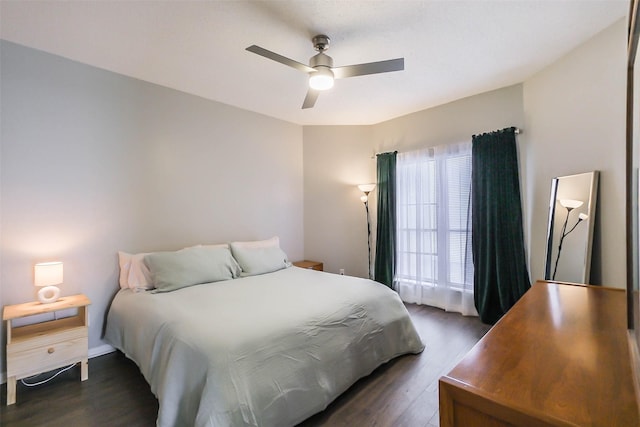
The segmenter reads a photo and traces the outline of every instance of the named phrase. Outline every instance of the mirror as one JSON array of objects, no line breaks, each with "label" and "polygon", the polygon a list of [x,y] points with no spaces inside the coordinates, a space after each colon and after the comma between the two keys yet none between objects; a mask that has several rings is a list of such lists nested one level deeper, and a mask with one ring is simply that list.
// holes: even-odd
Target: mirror
[{"label": "mirror", "polygon": [[552,181],[549,214],[545,271],[545,280],[579,283],[588,283],[590,278],[591,256],[598,182],[599,175],[598,171],[554,178]]},{"label": "mirror", "polygon": [[[640,307],[639,278],[640,255],[639,228],[640,221],[638,205],[640,188],[639,184],[640,148],[640,128],[638,120],[640,107],[640,67],[635,67],[636,63],[640,30],[638,11],[640,0],[631,1],[629,20],[627,80],[627,87],[626,146],[626,217],[627,239],[626,245],[627,253],[627,321],[630,332],[630,339],[635,365],[640,366],[639,350],[640,338]],[[638,380],[640,384],[640,370],[637,370]]]}]

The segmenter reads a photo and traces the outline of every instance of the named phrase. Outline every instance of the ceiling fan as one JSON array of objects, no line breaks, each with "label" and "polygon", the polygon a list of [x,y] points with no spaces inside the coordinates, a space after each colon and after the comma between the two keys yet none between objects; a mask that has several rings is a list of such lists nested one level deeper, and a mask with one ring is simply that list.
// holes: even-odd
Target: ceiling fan
[{"label": "ceiling fan", "polygon": [[315,104],[320,91],[330,89],[334,83],[334,79],[404,70],[404,58],[339,67],[333,67],[333,59],[324,53],[329,48],[330,38],[325,35],[316,35],[312,40],[313,46],[319,53],[310,58],[308,66],[256,45],[249,46],[246,50],[299,70],[309,74],[309,89],[303,102],[302,109],[312,108]]}]

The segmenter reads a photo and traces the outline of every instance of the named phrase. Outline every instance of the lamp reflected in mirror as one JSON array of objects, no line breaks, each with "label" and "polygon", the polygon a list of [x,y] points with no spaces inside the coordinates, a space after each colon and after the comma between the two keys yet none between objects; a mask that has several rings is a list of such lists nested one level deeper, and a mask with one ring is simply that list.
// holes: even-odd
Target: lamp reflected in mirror
[{"label": "lamp reflected in mirror", "polygon": [[567,231],[567,228],[571,214],[574,209],[578,208],[584,204],[584,202],[579,200],[566,199],[562,199],[558,201],[567,211],[565,219],[561,232],[560,239],[558,245],[557,254],[555,262],[554,271],[552,276],[552,280],[555,280],[557,271],[558,264],[560,257],[564,240],[582,221],[588,219],[588,215],[579,212],[577,220],[573,226]]},{"label": "lamp reflected in mirror", "polygon": [[554,178],[552,181],[549,211],[545,273],[544,279],[548,280],[577,283],[590,283],[592,246],[599,171],[585,173]]},{"label": "lamp reflected in mirror", "polygon": [[562,206],[566,208],[569,212],[574,209],[578,208],[584,204],[584,202],[579,200],[566,199],[562,199],[558,201]]}]

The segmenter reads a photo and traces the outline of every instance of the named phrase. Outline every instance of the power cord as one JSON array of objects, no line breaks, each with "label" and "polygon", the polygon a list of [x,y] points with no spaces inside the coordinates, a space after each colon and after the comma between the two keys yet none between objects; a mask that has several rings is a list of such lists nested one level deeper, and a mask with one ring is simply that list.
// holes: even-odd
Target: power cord
[{"label": "power cord", "polygon": [[56,377],[62,373],[69,370],[74,367],[78,363],[75,363],[63,368],[62,368],[57,372],[50,377],[41,381],[34,383],[29,383],[24,380],[26,380],[37,377],[38,375],[26,378],[27,379],[22,379],[20,380],[23,385],[30,387],[41,385],[48,382]]}]

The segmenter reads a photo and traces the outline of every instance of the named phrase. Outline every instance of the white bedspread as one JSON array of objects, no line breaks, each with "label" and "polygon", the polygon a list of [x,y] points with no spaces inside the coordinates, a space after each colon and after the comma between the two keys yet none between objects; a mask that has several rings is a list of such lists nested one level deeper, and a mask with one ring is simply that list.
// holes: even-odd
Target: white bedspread
[{"label": "white bedspread", "polygon": [[109,311],[105,339],[137,363],[159,401],[158,426],[267,426],[280,427],[294,425],[323,409],[358,379],[369,374],[381,364],[401,354],[421,352],[424,347],[399,296],[385,286],[369,280],[292,267],[269,274],[194,286],[167,293],[137,293],[122,289],[116,296]]}]

